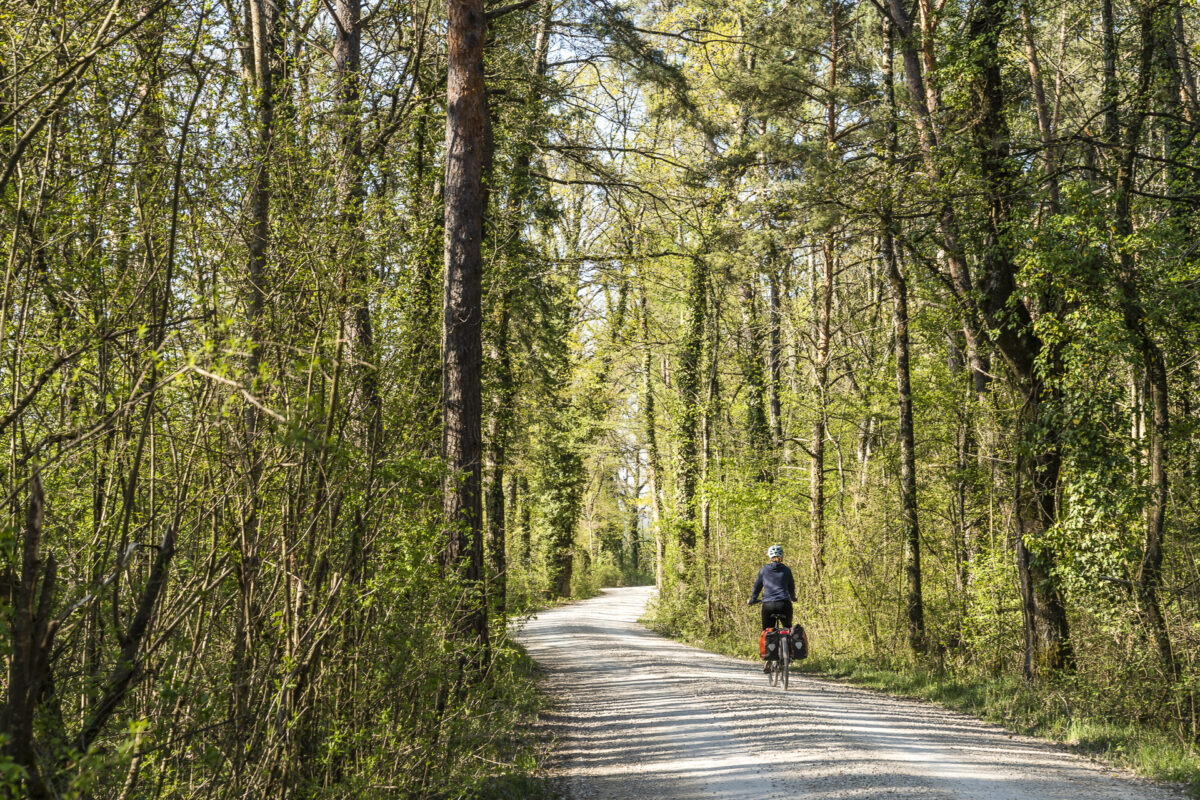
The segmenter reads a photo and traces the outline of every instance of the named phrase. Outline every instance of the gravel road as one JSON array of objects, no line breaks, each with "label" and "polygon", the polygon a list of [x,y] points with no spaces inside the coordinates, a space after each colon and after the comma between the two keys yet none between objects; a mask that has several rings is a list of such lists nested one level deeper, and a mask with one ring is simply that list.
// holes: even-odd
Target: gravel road
[{"label": "gravel road", "polygon": [[668,641],[636,623],[654,590],[643,587],[607,590],[598,598],[542,612],[525,626],[518,638],[548,675],[548,688],[560,701],[546,720],[556,741],[553,775],[571,800],[698,800],[704,798],[767,800],[778,798],[981,800],[1179,800],[1183,795],[1098,765],[1049,745],[929,704],[906,701],[811,678],[793,676],[787,693],[769,687],[757,665]]}]

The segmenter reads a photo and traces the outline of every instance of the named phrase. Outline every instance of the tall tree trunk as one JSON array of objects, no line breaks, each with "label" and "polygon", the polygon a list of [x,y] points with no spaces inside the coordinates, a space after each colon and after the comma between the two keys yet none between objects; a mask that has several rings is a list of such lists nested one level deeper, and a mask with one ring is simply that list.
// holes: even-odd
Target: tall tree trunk
[{"label": "tall tree trunk", "polygon": [[[1148,467],[1152,495],[1146,513],[1142,558],[1134,579],[1143,621],[1153,634],[1164,669],[1173,678],[1177,676],[1176,664],[1159,597],[1165,521],[1168,498],[1169,385],[1163,352],[1148,327],[1147,313],[1139,291],[1136,257],[1127,243],[1134,231],[1132,199],[1136,186],[1137,150],[1146,122],[1156,101],[1166,116],[1178,113],[1178,83],[1177,61],[1166,56],[1173,54],[1173,16],[1170,3],[1147,2],[1140,9],[1141,47],[1139,61],[1139,79],[1127,125],[1121,138],[1115,119],[1106,132],[1120,149],[1114,188],[1114,232],[1117,244],[1123,318],[1141,357],[1150,408]],[[1174,130],[1166,131],[1170,154]]]},{"label": "tall tree trunk", "polygon": [[[489,566],[488,592],[494,610],[502,619],[506,613],[507,578],[504,482],[508,463],[508,440],[512,427],[517,385],[513,372],[509,341],[514,293],[506,282],[510,280],[521,281],[521,276],[504,275],[500,278],[498,320],[495,337],[491,345],[490,359],[495,369],[495,391],[489,420],[487,462],[487,543]],[[507,266],[519,259],[520,234],[525,220],[525,205],[532,190],[530,168],[535,132],[532,123],[526,125],[512,168],[506,221],[502,230],[500,246],[513,254],[504,261]],[[553,7],[549,0],[543,0],[533,43],[533,60],[529,70],[532,78],[526,104],[531,120],[542,98],[542,83],[546,75],[550,19]]]},{"label": "tall tree trunk", "polygon": [[821,275],[819,281],[816,272],[816,258],[813,263],[813,387],[815,405],[809,453],[811,555],[812,579],[819,592],[823,590],[826,545],[824,477],[828,375],[828,364],[830,345],[834,260],[834,237],[830,235],[824,239]]},{"label": "tall tree trunk", "polygon": [[517,488],[513,495],[519,498],[518,505],[517,520],[522,560],[527,566],[531,560],[532,538],[532,512],[533,504],[527,477],[522,475],[516,479]]},{"label": "tall tree trunk", "polygon": [[[888,186],[888,194],[881,215],[881,253],[893,295],[894,323],[893,333],[900,451],[901,522],[903,530],[904,554],[904,568],[906,583],[906,612],[909,646],[914,654],[923,654],[926,649],[922,587],[913,408],[909,368],[908,299],[907,283],[897,263],[893,227],[892,187]],[[891,24],[884,19],[884,35],[887,51],[884,68],[884,82],[889,104],[887,131],[888,166],[891,173],[895,170],[897,143],[897,112],[893,81]]]},{"label": "tall tree trunk", "polygon": [[[701,516],[700,525],[702,536],[701,558],[703,563],[703,588],[708,633],[713,633],[714,609],[712,585],[711,510],[712,498],[708,483],[710,479],[713,455],[714,419],[719,418],[720,386],[719,379],[720,327],[713,324],[707,337],[707,357],[705,361],[706,387],[701,420],[702,446],[700,470],[701,490]],[[757,363],[761,373],[761,359],[756,359]]]},{"label": "tall tree trunk", "polygon": [[[813,581],[819,592],[823,592],[826,539],[825,520],[824,465],[828,392],[828,372],[830,349],[833,288],[837,242],[836,234],[831,228],[824,236],[822,247],[822,271],[820,287],[813,276],[813,308],[812,329],[815,408],[810,447],[810,523],[812,546],[812,571]],[[842,31],[841,0],[832,0],[830,7],[830,46],[827,85],[825,145],[831,158],[837,146],[838,120],[837,94],[839,83],[838,73]]]},{"label": "tall tree trunk", "polygon": [[486,21],[481,0],[447,0],[447,111],[445,153],[445,266],[443,307],[442,456],[447,467],[443,508],[446,527],[445,565],[460,572],[467,595],[461,633],[471,633],[479,643],[486,643],[488,634],[483,579],[483,549],[481,481],[482,454],[481,415],[482,238],[484,201],[482,180],[488,126],[483,67],[483,55]]},{"label": "tall tree trunk", "polygon": [[1049,193],[1049,209],[1052,214],[1058,214],[1060,202],[1060,188],[1057,173],[1057,157],[1055,137],[1052,116],[1047,100],[1036,43],[1032,9],[1029,0],[1019,0],[1022,30],[1024,37],[1027,62],[1034,99],[1034,104],[1039,134],[1042,145],[1044,166]]},{"label": "tall tree trunk", "polygon": [[747,399],[746,431],[750,459],[754,466],[758,480],[767,479],[770,475],[766,460],[771,439],[766,407],[767,381],[764,372],[765,361],[763,353],[761,327],[758,308],[757,290],[752,279],[748,278],[741,284],[741,302],[743,337],[742,366],[746,383]]},{"label": "tall tree trunk", "polygon": [[781,301],[777,260],[774,243],[771,243],[768,267],[769,305],[769,331],[767,357],[767,369],[769,396],[770,423],[773,447],[778,451],[783,447],[782,414],[780,393],[781,389],[781,362],[782,358],[781,333],[782,305]]},{"label": "tall tree trunk", "polygon": [[491,346],[490,356],[496,371],[496,383],[488,426],[486,517],[487,528],[488,592],[492,612],[501,620],[506,617],[507,574],[504,479],[508,458],[508,442],[516,393],[516,384],[513,375],[509,342],[510,315],[507,289],[503,289],[498,324]]},{"label": "tall tree trunk", "polygon": [[[263,0],[247,0],[251,37],[246,60],[254,102],[254,161],[248,190],[249,218],[247,280],[245,289],[250,343],[246,366],[246,383],[252,393],[261,397],[265,345],[268,340],[267,307],[270,290],[268,271],[271,225],[272,158],[274,145],[277,92],[283,69],[282,44],[279,25],[282,4]],[[237,546],[238,618],[235,628],[232,657],[231,682],[232,713],[235,719],[248,719],[250,680],[253,661],[254,631],[258,623],[257,575],[260,557],[258,552],[261,500],[258,492],[262,471],[259,429],[263,415],[256,404],[247,403],[242,414],[246,441],[243,457],[246,465],[246,511],[242,519]],[[234,751],[239,753],[233,767],[236,776],[244,765],[246,740],[237,736]]]},{"label": "tall tree trunk", "polygon": [[693,257],[690,262],[689,276],[688,319],[679,360],[678,381],[682,404],[678,433],[678,483],[676,511],[680,556],[685,570],[689,576],[694,562],[697,532],[697,517],[696,496],[700,469],[699,437],[700,431],[702,366],[707,298],[707,265],[701,257]]},{"label": "tall tree trunk", "polygon": [[361,422],[359,442],[371,459],[382,431],[382,405],[380,397],[369,296],[372,273],[366,258],[365,232],[362,228],[365,196],[364,169],[360,99],[361,0],[335,0],[336,19],[333,49],[340,143],[336,167],[336,187],[339,227],[338,242],[343,249],[337,260],[343,264],[344,324],[356,375],[352,411]]},{"label": "tall tree trunk", "polygon": [[999,36],[1007,14],[1007,0],[982,0],[971,19],[969,31],[980,57],[971,82],[974,110],[970,136],[980,166],[987,212],[983,235],[981,310],[998,348],[1015,376],[1023,397],[1021,437],[1024,445],[1017,459],[1017,554],[1026,623],[1025,676],[1031,680],[1045,671],[1056,671],[1074,664],[1065,607],[1054,573],[1054,553],[1049,543],[1030,548],[1030,541],[1039,541],[1056,519],[1056,497],[1061,458],[1058,439],[1043,421],[1043,406],[1050,395],[1038,359],[1044,347],[1034,332],[1030,312],[1018,292],[1009,230],[1018,177],[1009,152],[1009,131],[1004,113]]},{"label": "tall tree trunk", "polygon": [[656,587],[661,591],[663,587],[663,579],[664,543],[659,523],[661,506],[659,481],[660,471],[657,437],[655,403],[652,385],[652,355],[650,346],[648,312],[645,290],[643,285],[640,300],[641,333],[643,349],[642,380],[642,409],[644,436],[647,459],[649,488],[652,507],[651,523],[655,542],[655,575]]},{"label": "tall tree trunk", "polygon": [[[906,613],[910,649],[915,653],[923,653],[926,648],[923,607],[915,449],[911,387],[910,383],[907,284],[896,263],[892,233],[885,228],[881,247],[893,293],[895,377],[897,388],[900,456],[901,518],[904,546],[904,568],[906,584]],[[890,226],[890,220],[885,220],[885,225]]]}]

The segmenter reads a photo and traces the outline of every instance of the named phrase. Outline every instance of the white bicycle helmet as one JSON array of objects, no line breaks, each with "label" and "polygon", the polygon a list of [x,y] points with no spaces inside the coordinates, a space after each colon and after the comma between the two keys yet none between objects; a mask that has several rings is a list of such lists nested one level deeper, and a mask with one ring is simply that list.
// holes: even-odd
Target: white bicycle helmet
[{"label": "white bicycle helmet", "polygon": [[772,545],[767,550],[767,554],[768,558],[783,558],[783,548],[779,545]]}]

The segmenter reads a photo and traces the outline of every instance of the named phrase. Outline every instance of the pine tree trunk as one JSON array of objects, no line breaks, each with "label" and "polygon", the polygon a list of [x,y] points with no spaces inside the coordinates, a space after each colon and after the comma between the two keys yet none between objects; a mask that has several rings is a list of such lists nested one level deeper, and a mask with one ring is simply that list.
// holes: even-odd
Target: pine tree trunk
[{"label": "pine tree trunk", "polygon": [[445,565],[461,574],[467,596],[460,633],[473,635],[480,644],[487,641],[486,601],[483,583],[481,388],[481,299],[483,211],[482,165],[486,156],[487,114],[483,68],[483,50],[486,22],[481,0],[449,0],[447,38],[447,114],[445,150],[445,267],[443,308],[442,455],[447,467],[443,507],[446,526]]}]

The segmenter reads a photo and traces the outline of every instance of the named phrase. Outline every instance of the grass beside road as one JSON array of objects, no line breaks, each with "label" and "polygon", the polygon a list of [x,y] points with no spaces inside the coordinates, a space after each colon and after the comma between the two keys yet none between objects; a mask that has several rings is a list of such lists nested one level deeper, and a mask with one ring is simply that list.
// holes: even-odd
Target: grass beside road
[{"label": "grass beside road", "polygon": [[[896,696],[927,701],[992,722],[1014,732],[1046,739],[1066,746],[1073,751],[1131,771],[1148,779],[1181,785],[1190,796],[1200,798],[1200,754],[1195,745],[1158,728],[1135,721],[1107,719],[1081,709],[1080,693],[1065,683],[1030,686],[1018,677],[1006,676],[992,678],[941,671],[913,663],[888,663],[864,657],[821,656],[793,664],[801,673],[834,680]],[[698,639],[664,628],[649,616],[639,621],[662,635],[698,647],[744,659],[758,659],[751,643],[726,637]]]}]

